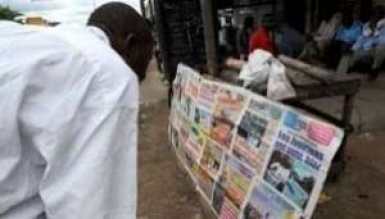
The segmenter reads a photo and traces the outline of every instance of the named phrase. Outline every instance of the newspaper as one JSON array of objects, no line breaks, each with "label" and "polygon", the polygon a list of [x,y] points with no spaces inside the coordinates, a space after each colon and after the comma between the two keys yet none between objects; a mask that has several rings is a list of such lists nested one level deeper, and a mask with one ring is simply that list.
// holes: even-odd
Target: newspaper
[{"label": "newspaper", "polygon": [[311,218],[315,208],[333,158],[342,141],[344,133],[341,129],[311,117],[279,103],[267,99],[242,88],[204,79],[198,73],[186,66],[179,65],[177,75],[173,85],[174,94],[170,116],[170,127],[169,131],[172,145],[181,161],[190,175],[198,190],[219,218],[232,219],[258,219],[262,218],[289,219]]}]

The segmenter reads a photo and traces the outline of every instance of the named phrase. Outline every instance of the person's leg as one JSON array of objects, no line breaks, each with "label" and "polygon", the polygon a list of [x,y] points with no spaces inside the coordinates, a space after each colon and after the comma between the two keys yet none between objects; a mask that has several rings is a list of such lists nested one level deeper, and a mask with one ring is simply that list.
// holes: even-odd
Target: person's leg
[{"label": "person's leg", "polygon": [[330,38],[329,40],[321,40],[317,42],[317,46],[319,53],[320,57],[323,59],[325,58],[326,52],[329,47],[330,47],[331,42]]},{"label": "person's leg", "polygon": [[384,63],[385,57],[385,45],[381,45],[377,47],[376,47],[373,52],[373,63],[370,76],[369,77],[370,80],[375,80],[378,78],[379,72],[381,68]]},{"label": "person's leg", "polygon": [[332,41],[328,49],[325,57],[326,63],[329,68],[336,69],[337,65],[338,65],[340,60],[343,55],[344,45],[344,43],[340,41]]},{"label": "person's leg", "polygon": [[363,50],[362,49],[354,51],[351,59],[349,65],[349,69],[355,68],[356,67],[361,63],[367,62],[371,57],[371,53],[373,53],[369,50]]},{"label": "person's leg", "polygon": [[374,52],[374,58],[373,69],[380,69],[384,63],[385,59],[385,45],[381,45],[377,47],[376,48]]},{"label": "person's leg", "polygon": [[313,51],[315,51],[314,47],[314,43],[310,42],[307,42],[304,47],[302,52],[301,53],[298,57],[298,59],[305,61],[311,60],[312,59],[315,52]]},{"label": "person's leg", "polygon": [[351,60],[353,59],[354,55],[350,54],[345,54],[347,55],[343,55],[338,65],[337,69],[337,73],[340,74],[344,74],[348,73],[348,72],[350,68],[350,63],[352,62]]},{"label": "person's leg", "polygon": [[337,73],[341,73],[345,74],[348,73],[349,70],[351,65],[351,62],[355,62],[354,60],[352,61],[352,59],[355,59],[358,54],[358,56],[362,55],[356,52],[352,51],[352,45],[350,44],[345,43],[341,43],[340,51],[341,55],[339,59],[339,63],[337,63]]}]

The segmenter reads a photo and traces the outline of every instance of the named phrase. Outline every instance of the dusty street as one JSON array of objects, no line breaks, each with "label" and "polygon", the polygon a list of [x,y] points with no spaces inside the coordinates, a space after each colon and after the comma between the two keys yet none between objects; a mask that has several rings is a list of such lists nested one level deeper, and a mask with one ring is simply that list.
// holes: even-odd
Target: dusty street
[{"label": "dusty street", "polygon": [[[139,218],[146,219],[191,219],[206,218],[202,211],[196,194],[189,180],[177,166],[174,152],[170,149],[167,138],[167,126],[168,112],[166,100],[157,104],[149,106],[143,109],[140,133],[139,158]],[[385,213],[385,134],[365,134],[351,138],[348,149],[348,164],[346,172],[338,183],[326,185],[326,194],[331,197],[330,201],[324,203],[317,208],[314,219],[381,219]]]},{"label": "dusty street", "polygon": [[140,219],[180,219],[178,218],[195,219],[204,218],[198,201],[198,197],[194,191],[194,188],[186,176],[177,166],[176,158],[168,143],[167,134],[168,113],[167,102],[163,101],[146,109],[143,109],[140,130],[139,157],[139,209],[138,214]]},{"label": "dusty street", "polygon": [[333,219],[377,219],[384,218],[385,212],[385,133],[367,134],[351,137],[348,147],[347,164],[346,171],[338,182],[334,184],[328,184],[325,189],[327,194],[331,196],[332,200],[319,206],[315,213],[315,218],[318,219],[328,218]]}]

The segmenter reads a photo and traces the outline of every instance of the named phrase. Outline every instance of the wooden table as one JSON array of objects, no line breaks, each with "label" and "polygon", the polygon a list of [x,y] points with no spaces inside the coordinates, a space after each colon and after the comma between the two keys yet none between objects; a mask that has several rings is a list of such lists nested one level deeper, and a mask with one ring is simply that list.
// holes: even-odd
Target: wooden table
[{"label": "wooden table", "polygon": [[[345,130],[345,136],[340,149],[337,153],[332,166],[329,176],[329,181],[335,181],[344,169],[345,165],[344,155],[348,137],[354,130],[353,126],[351,123],[354,106],[354,100],[356,95],[359,91],[361,86],[361,79],[357,77],[342,74],[338,74],[324,69],[309,65],[294,59],[284,56],[280,56],[279,59],[286,67],[286,73],[296,91],[296,97],[282,101],[284,103],[303,110],[321,118]],[[339,96],[344,97],[344,98],[341,104],[343,109],[342,117],[338,118],[315,108],[303,102],[305,101],[326,98],[338,97]],[[237,79],[236,74],[227,73],[223,75],[222,80],[235,84],[241,84]],[[250,89],[261,94],[261,88],[256,89],[251,87]]]}]

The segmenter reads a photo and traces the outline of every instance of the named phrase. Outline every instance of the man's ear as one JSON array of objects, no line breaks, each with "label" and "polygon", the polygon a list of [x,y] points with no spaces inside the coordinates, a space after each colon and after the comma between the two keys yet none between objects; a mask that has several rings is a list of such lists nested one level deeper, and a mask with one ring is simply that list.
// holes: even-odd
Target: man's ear
[{"label": "man's ear", "polygon": [[[146,70],[151,59],[152,51],[152,44],[146,43],[144,39],[139,38],[138,35],[134,34],[128,34],[126,38],[121,40],[123,52],[121,54],[123,58],[124,58],[126,62],[135,72],[141,81],[145,78],[146,74]],[[151,45],[151,47],[148,46]],[[151,48],[151,50],[148,49]]]},{"label": "man's ear", "polygon": [[[124,51],[130,51],[134,43],[134,41],[135,35],[131,33],[129,34],[128,35],[124,41]],[[127,55],[129,56],[129,54],[124,54]]]}]

